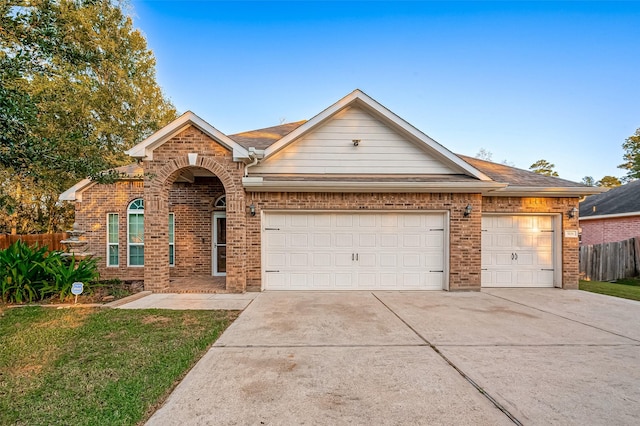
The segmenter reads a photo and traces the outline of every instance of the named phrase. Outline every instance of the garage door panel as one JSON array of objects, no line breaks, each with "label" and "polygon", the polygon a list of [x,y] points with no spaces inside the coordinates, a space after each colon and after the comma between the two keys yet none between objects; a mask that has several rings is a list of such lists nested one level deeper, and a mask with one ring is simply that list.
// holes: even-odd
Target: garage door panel
[{"label": "garage door panel", "polygon": [[398,235],[396,234],[381,234],[380,237],[380,246],[384,248],[397,248],[398,246]]},{"label": "garage door panel", "polygon": [[335,284],[336,288],[345,289],[352,289],[355,287],[354,278],[354,274],[351,272],[339,272],[335,274]]},{"label": "garage door panel", "polygon": [[425,235],[426,240],[424,244],[426,248],[438,248],[438,249],[444,246],[444,233],[442,232],[431,232]]},{"label": "garage door panel", "polygon": [[290,237],[290,241],[289,243],[291,247],[298,248],[307,248],[309,244],[309,235],[307,234],[291,233],[289,239]]},{"label": "garage door panel", "polygon": [[349,233],[337,233],[339,234],[335,234],[335,246],[341,248],[346,248],[344,247],[352,248],[354,245],[354,241],[353,234]]},{"label": "garage door panel", "polygon": [[446,260],[445,241],[445,215],[430,213],[275,213],[265,212],[264,224],[276,229],[264,229],[264,276],[266,289],[441,289],[445,280],[444,269]]},{"label": "garage door panel", "polygon": [[331,228],[331,217],[328,215],[313,215],[312,217],[314,228],[318,229],[321,228]]},{"label": "garage door panel", "polygon": [[352,229],[354,226],[354,219],[353,215],[349,214],[337,214],[335,218],[335,226],[339,228],[347,228]]},{"label": "garage door panel", "polygon": [[396,253],[382,252],[379,254],[379,258],[380,266],[383,268],[394,268],[398,266],[398,257]]},{"label": "garage door panel", "polygon": [[266,244],[267,249],[279,249],[286,248],[287,244],[286,239],[287,239],[285,234],[278,234],[270,233],[267,239]]},{"label": "garage door panel", "polygon": [[371,248],[376,247],[376,234],[372,233],[363,233],[365,234],[360,234],[358,237],[358,247],[361,248]]},{"label": "garage door panel", "polygon": [[292,253],[290,257],[290,264],[287,266],[298,267],[308,267],[309,265],[309,255],[306,253]]},{"label": "garage door panel", "polygon": [[378,257],[376,253],[365,253],[361,252],[359,253],[358,254],[358,260],[357,260],[359,268],[373,268],[377,266],[377,257]]},{"label": "garage door panel", "polygon": [[312,273],[313,281],[313,287],[317,289],[330,289],[332,286],[332,274],[328,272],[318,272]]},{"label": "garage door panel", "polygon": [[420,235],[406,234],[402,236],[402,247],[409,248],[413,248],[420,247],[421,243],[421,240]]},{"label": "garage door panel", "polygon": [[377,226],[377,215],[358,215],[357,217],[358,227],[361,228],[376,228]]},{"label": "garage door panel", "polygon": [[[287,278],[292,288],[304,288],[310,286],[309,277],[307,274],[291,273]],[[280,275],[285,275],[283,274],[277,274]]]},{"label": "garage door panel", "polygon": [[311,253],[312,259],[312,266],[319,268],[326,268],[331,267],[333,263],[332,261],[332,257],[331,253],[314,252],[316,253]]},{"label": "garage door panel", "polygon": [[291,215],[293,216],[289,216],[289,226],[293,228],[302,228],[306,229],[309,228],[309,217],[305,215]]}]

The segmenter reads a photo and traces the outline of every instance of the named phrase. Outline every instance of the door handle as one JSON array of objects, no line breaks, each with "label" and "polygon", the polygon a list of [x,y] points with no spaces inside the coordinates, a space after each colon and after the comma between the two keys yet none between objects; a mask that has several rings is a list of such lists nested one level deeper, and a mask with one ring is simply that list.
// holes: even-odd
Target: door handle
[{"label": "door handle", "polygon": [[515,254],[515,260],[517,261],[518,260],[518,256],[516,252]]},{"label": "door handle", "polygon": [[352,261],[354,261],[355,256],[353,252],[352,255]]},{"label": "door handle", "polygon": [[358,261],[358,253],[356,253],[356,261]]},{"label": "door handle", "polygon": [[513,252],[511,257],[513,262],[514,258],[514,253]]}]

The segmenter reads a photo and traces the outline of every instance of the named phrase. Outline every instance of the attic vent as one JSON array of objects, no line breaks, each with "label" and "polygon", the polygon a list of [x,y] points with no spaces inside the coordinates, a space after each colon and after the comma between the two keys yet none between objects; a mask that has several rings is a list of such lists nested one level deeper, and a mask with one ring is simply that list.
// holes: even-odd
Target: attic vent
[{"label": "attic vent", "polygon": [[592,208],[592,212],[594,212],[595,214],[596,210],[596,206],[594,205]]}]

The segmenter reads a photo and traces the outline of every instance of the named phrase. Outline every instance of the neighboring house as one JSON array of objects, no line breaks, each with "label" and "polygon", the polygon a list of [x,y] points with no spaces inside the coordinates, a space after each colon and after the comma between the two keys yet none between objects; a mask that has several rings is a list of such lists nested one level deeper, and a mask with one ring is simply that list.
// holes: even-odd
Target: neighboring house
[{"label": "neighboring house", "polygon": [[640,236],[640,179],[609,190],[604,193],[590,196],[580,203],[580,213],[581,245],[589,245],[620,241]]},{"label": "neighboring house", "polygon": [[61,200],[75,201],[77,227],[86,232],[89,250],[100,255],[100,270],[104,278],[143,279],[147,290],[162,291],[171,281],[186,277],[225,276],[228,291],[265,290],[478,290],[482,287],[510,286],[578,288],[578,200],[601,189],[468,157],[455,155],[358,89],[309,120],[227,136],[190,111],[126,152],[140,163],[120,169],[126,176],[111,186],[84,180],[61,195]]}]

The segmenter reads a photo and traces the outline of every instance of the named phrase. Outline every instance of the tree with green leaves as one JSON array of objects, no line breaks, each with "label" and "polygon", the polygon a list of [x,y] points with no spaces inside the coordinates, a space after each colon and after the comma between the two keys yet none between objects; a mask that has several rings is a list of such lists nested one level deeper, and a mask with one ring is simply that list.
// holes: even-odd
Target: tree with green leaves
[{"label": "tree with green leaves", "polygon": [[528,169],[536,173],[544,175],[555,177],[559,176],[557,172],[554,169],[555,165],[546,160],[542,159],[533,163]]},{"label": "tree with green leaves", "polygon": [[588,186],[596,186],[596,183],[593,177],[591,176],[586,176],[582,179],[581,183]]},{"label": "tree with green leaves", "polygon": [[0,206],[0,232],[7,232],[9,227],[21,233],[59,230],[64,224],[58,211],[62,208],[57,201],[58,194],[79,180],[88,176],[99,176],[99,171],[131,162],[123,152],[176,117],[175,109],[156,83],[155,60],[143,37],[125,11],[128,6],[125,0],[31,0],[0,3],[0,169],[0,186],[3,190]]},{"label": "tree with green leaves", "polygon": [[621,186],[622,184],[621,180],[616,177],[607,175],[608,176],[605,176],[597,182],[596,183],[597,186],[602,187],[606,187],[611,188]]},{"label": "tree with green leaves", "polygon": [[617,167],[619,168],[628,170],[624,180],[632,180],[640,178],[640,128],[638,128],[633,135],[627,138],[623,144],[622,147],[625,152],[623,156],[624,163],[623,163]]}]

